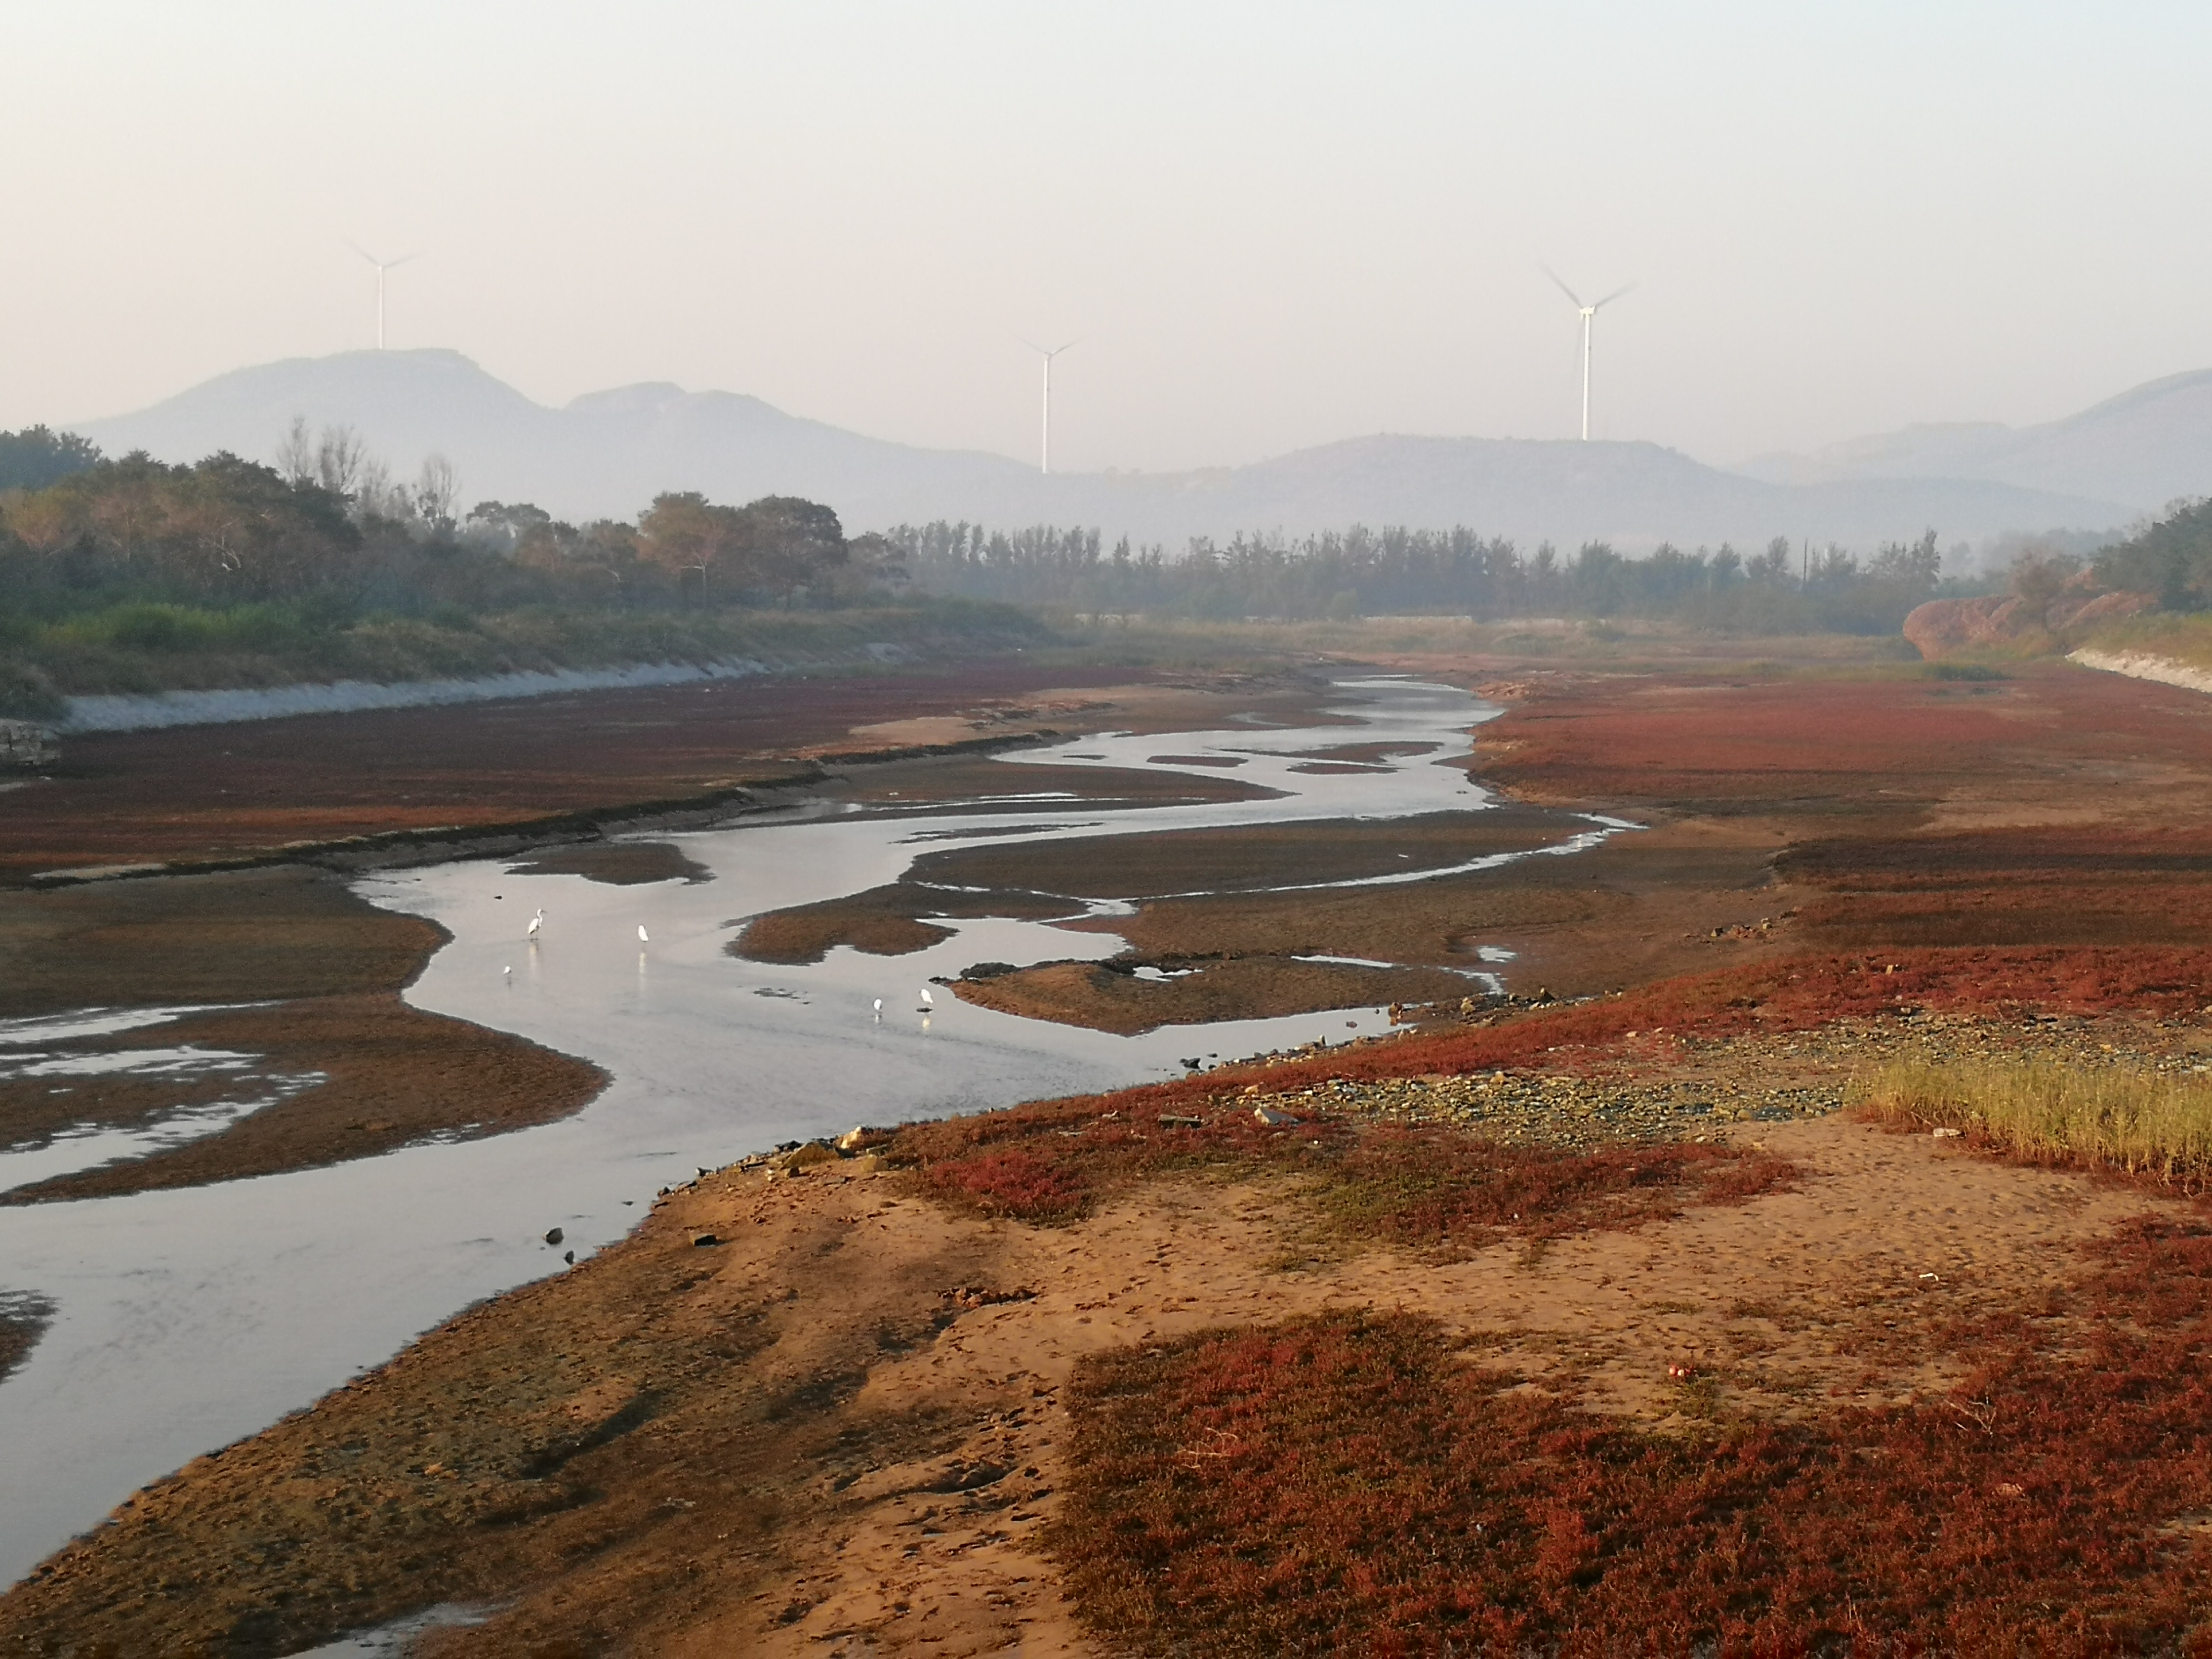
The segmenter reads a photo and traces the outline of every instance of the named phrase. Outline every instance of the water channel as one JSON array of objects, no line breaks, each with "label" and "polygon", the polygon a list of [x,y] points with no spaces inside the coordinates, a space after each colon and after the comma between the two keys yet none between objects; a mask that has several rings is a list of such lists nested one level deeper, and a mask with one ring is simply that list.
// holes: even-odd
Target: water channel
[{"label": "water channel", "polygon": [[[418,1006],[518,1034],[599,1063],[613,1080],[584,1111],[562,1122],[485,1139],[426,1145],[326,1169],[127,1197],[0,1208],[0,1287],[42,1297],[58,1310],[42,1340],[0,1390],[0,1583],[11,1582],[144,1482],[266,1425],[375,1364],[460,1308],[561,1267],[562,1249],[588,1255],[631,1230],[659,1188],[785,1140],[1179,1074],[1185,1056],[1231,1057],[1387,1029],[1383,1011],[1366,1009],[1116,1036],[962,1005],[940,988],[924,1013],[921,988],[970,963],[1109,957],[1122,946],[1112,935],[1006,919],[945,921],[953,936],[928,950],[887,959],[839,948],[812,967],[766,967],[725,951],[744,917],[857,892],[896,878],[917,854],[979,836],[1010,841],[1482,809],[1490,799],[1462,769],[1472,726],[1498,711],[1452,688],[1388,678],[1340,682],[1336,714],[1357,723],[1088,738],[1006,756],[1003,793],[909,813],[803,807],[681,837],[683,851],[713,878],[623,887],[476,860],[377,876],[360,886],[378,904],[434,917],[453,934],[408,994]],[[1266,795],[1200,805],[1124,805],[1041,792],[1024,771],[1035,763],[1221,776],[1221,763]],[[1299,771],[1300,753],[1352,741],[1410,750],[1358,774]],[[1524,854],[1398,871],[1351,884],[1416,881]],[[1593,818],[1589,830],[1535,854],[1572,852],[1627,825]],[[116,1147],[88,1140],[78,1161],[115,1156]],[[0,1054],[38,1035],[0,1030]],[[524,929],[540,908],[546,925],[534,945]],[[152,1063],[194,1063],[165,1050]]]}]

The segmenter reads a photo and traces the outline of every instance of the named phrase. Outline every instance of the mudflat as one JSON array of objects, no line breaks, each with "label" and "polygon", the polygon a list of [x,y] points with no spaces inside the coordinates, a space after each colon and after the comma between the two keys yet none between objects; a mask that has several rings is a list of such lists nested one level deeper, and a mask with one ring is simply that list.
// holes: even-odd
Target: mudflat
[{"label": "mudflat", "polygon": [[[327,843],[533,825],[547,836],[587,827],[595,815],[741,804],[748,789],[816,781],[815,758],[1022,736],[1090,708],[1137,730],[1146,718],[1174,720],[1224,682],[1241,688],[1241,706],[1310,707],[1317,687],[1294,674],[1254,684],[1249,676],[1163,675],[1146,671],[985,663],[939,672],[830,678],[790,677],[72,737],[56,766],[7,796],[0,820],[0,879],[18,881],[48,872],[244,860]],[[882,720],[891,708],[935,722],[924,729]]]},{"label": "mudflat", "polygon": [[[670,842],[604,839],[600,830],[688,803],[686,823],[741,814],[780,784],[876,806],[923,807],[988,788],[973,746],[1085,720],[1133,729],[1211,724],[1231,717],[1308,719],[1324,688],[1306,675],[1112,674],[988,665],[948,675],[744,682],[72,738],[58,771],[10,793],[0,820],[0,874],[120,866],[150,874],[0,886],[0,1019],[90,1010],[169,1010],[170,1018],[117,1035],[70,1037],[40,1050],[59,1065],[0,1079],[5,1150],[32,1152],[87,1133],[155,1131],[179,1114],[240,1109],[222,1128],[14,1188],[0,1203],[94,1197],[248,1177],[374,1155],[432,1138],[477,1138],[550,1121],[580,1109],[605,1083],[599,1068],[522,1040],[410,1007],[400,994],[446,936],[433,923],[377,908],[349,890],[349,874],[380,864],[510,849],[515,868],[622,884],[698,878],[702,872]],[[1204,800],[1238,787],[1036,768],[1073,805],[1106,790]],[[123,1069],[134,1054],[180,1050],[235,1058],[189,1077]],[[887,705],[945,711],[887,724],[876,718]],[[510,830],[481,846],[445,830]],[[858,756],[861,762],[827,773],[820,762]],[[432,835],[374,841],[394,827]]]},{"label": "mudflat", "polygon": [[[77,1036],[40,1045],[49,1065],[0,1080],[0,1109],[9,1152],[27,1152],[90,1130],[146,1130],[184,1110],[230,1101],[271,1099],[210,1134],[8,1190],[0,1203],[109,1195],[273,1173],[374,1154],[433,1136],[477,1137],[550,1121],[580,1108],[605,1081],[597,1067],[520,1039],[410,1007],[398,994],[446,935],[432,924],[372,907],[327,871],[284,866],[90,884],[54,890],[0,890],[0,1008],[14,1018],[81,1009],[178,1011],[174,1017],[109,1036]],[[234,1065],[191,1075],[101,1067],[143,1051],[190,1049],[237,1057]]]},{"label": "mudflat", "polygon": [[[2055,666],[1968,684],[1832,664],[1802,676],[1700,664],[1609,672],[1459,668],[1513,705],[1480,733],[1475,771],[1522,804],[1497,832],[1595,811],[1644,823],[1589,850],[1388,888],[1240,892],[1419,849],[1338,826],[1182,848],[1231,890],[1164,897],[1164,854],[972,847],[941,855],[1001,896],[1117,892],[1133,961],[1252,975],[1308,952],[1443,969],[1493,946],[1522,1002],[1436,1000],[1404,1035],[1124,1092],[878,1132],[710,1174],[668,1194],[633,1236],[574,1269],[459,1316],[360,1382],[152,1486],[0,1600],[0,1634],[28,1652],[211,1650],[272,1655],[454,1600],[487,1620],[420,1638],[422,1654],[1300,1651],[1613,1650],[1626,1632],[1668,1650],[2174,1650],[2212,1596],[2212,1225],[2191,1182],[2008,1159],[1973,1138],[1898,1133],[1850,1109],[1873,1070],[1899,1057],[2041,1057],[2193,1076],[2212,1054],[2212,952],[2202,943],[2212,707],[2190,693]],[[930,913],[892,890],[791,922],[775,948],[903,948]],[[1051,1017],[1095,1024],[1127,990],[1081,967]]]}]

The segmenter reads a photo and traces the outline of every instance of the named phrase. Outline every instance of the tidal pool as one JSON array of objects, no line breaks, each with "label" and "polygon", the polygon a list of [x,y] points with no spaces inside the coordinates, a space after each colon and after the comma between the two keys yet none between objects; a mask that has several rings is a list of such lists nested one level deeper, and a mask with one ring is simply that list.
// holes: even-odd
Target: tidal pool
[{"label": "tidal pool", "polygon": [[[0,1390],[0,1581],[10,1583],[143,1483],[312,1401],[469,1304],[548,1273],[624,1235],[661,1188],[784,1140],[1177,1075],[1184,1056],[1231,1057],[1387,1030],[1383,1010],[1358,1010],[1118,1036],[1019,1018],[921,991],[970,963],[1109,957],[1121,947],[1112,936],[1010,919],[945,920],[953,936],[928,950],[886,959],[838,948],[816,966],[773,967],[732,957],[723,948],[750,915],[852,894],[897,878],[915,855],[973,836],[1007,841],[1481,809],[1490,799],[1461,769],[1473,726],[1498,711],[1453,688],[1384,677],[1342,682],[1338,714],[1358,724],[1175,734],[1172,740],[1110,734],[1008,756],[1003,796],[887,812],[802,809],[679,837],[684,853],[714,878],[623,887],[476,861],[379,876],[360,884],[375,902],[434,918],[453,934],[407,995],[418,1006],[509,1031],[599,1063],[613,1081],[584,1111],[566,1121],[487,1139],[414,1146],[374,1159],[188,1190],[0,1209],[0,1288],[43,1297],[57,1310],[42,1340]],[[1025,763],[1219,774],[1233,757],[1238,779],[1275,793],[1233,803],[1125,807],[1089,798],[1063,818],[1040,812]],[[1300,772],[1301,751],[1353,739],[1415,748],[1358,774]],[[1344,883],[1408,882],[1521,857],[1572,853],[1629,825],[1594,818],[1589,830],[1553,847]],[[535,944],[525,933],[538,908],[546,921]]]}]

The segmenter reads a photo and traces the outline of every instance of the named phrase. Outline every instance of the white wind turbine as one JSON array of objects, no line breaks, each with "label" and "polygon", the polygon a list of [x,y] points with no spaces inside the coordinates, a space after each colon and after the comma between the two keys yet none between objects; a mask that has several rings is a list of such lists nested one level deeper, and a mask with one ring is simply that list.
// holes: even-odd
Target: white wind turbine
[{"label": "white wind turbine", "polygon": [[419,253],[412,252],[392,260],[380,260],[349,240],[346,245],[375,269],[377,273],[377,350],[383,351],[386,344],[386,272],[419,257]]},{"label": "white wind turbine", "polygon": [[1581,440],[1587,442],[1589,437],[1589,387],[1592,319],[1598,310],[1631,291],[1634,284],[1626,285],[1594,303],[1586,304],[1547,266],[1543,266],[1544,272],[1578,309],[1582,325],[1581,372],[1582,409],[1581,413]]},{"label": "white wind turbine", "polygon": [[1030,349],[1038,353],[1042,361],[1042,413],[1041,449],[1041,474],[1049,474],[1049,428],[1051,370],[1053,359],[1081,342],[1081,337],[1049,349],[1038,346],[1022,337],[1017,336]]}]

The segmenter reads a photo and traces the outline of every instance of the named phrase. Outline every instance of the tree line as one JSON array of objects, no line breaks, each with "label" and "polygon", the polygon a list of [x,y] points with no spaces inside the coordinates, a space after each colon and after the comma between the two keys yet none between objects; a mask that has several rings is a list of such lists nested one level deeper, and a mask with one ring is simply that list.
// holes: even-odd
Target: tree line
[{"label": "tree line", "polygon": [[841,605],[883,597],[904,585],[898,552],[880,536],[847,537],[832,508],[794,497],[768,497],[743,506],[713,503],[696,492],[659,495],[635,520],[568,524],[532,504],[484,501],[463,512],[455,470],[433,454],[413,479],[398,479],[349,428],[294,422],[270,465],[222,453],[192,464],[165,465],[140,452],[110,459],[82,439],[37,428],[0,436],[0,586],[17,622],[146,601],[214,608],[285,603],[330,615],[505,610],[538,605],[592,608],[672,609],[704,605]]},{"label": "tree line", "polygon": [[1121,538],[1109,550],[1097,531],[1042,526],[1009,532],[973,524],[939,521],[888,532],[916,587],[933,593],[1017,603],[1091,614],[1297,619],[1417,613],[1674,617],[1706,628],[1893,632],[1911,609],[1943,589],[1937,532],[1883,546],[1865,561],[1840,546],[1797,547],[1781,537],[1747,556],[1729,546],[1688,550],[1664,544],[1644,558],[1629,558],[1600,541],[1564,556],[1548,542],[1524,553],[1513,541],[1471,532],[1355,528],[1296,538],[1241,534],[1223,544],[1194,538],[1180,557]]},{"label": "tree line", "polygon": [[2156,594],[2166,609],[2179,611],[2212,610],[2212,498],[2178,501],[2167,508],[2166,516],[2100,552],[2089,566],[2097,585],[2107,590],[2127,590]]}]

